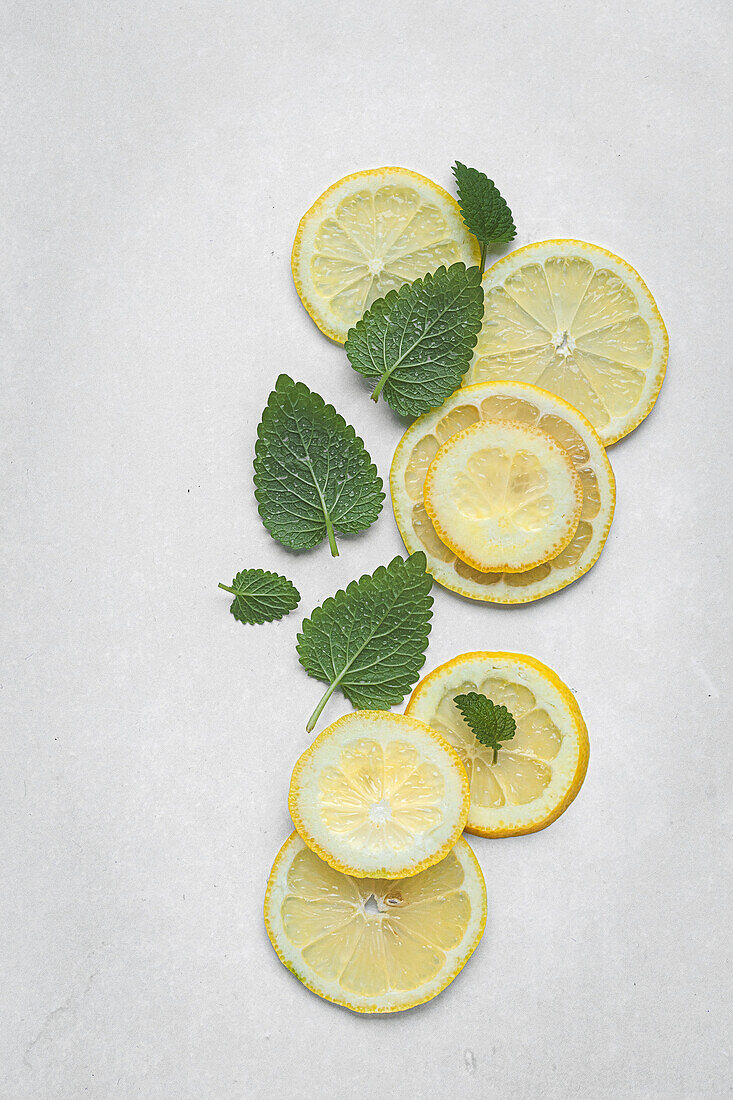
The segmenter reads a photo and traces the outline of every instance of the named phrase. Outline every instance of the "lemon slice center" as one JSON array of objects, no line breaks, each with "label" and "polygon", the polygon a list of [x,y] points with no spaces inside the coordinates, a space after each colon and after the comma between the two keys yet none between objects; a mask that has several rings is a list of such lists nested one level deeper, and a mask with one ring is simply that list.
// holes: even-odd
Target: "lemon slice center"
[{"label": "lemon slice center", "polygon": [[384,909],[380,907],[379,901],[373,893],[363,902],[363,911],[365,916],[370,917],[380,917]]},{"label": "lemon slice center", "polygon": [[385,798],[374,804],[369,808],[369,816],[371,820],[377,823],[384,823],[392,818],[392,813],[390,804]]},{"label": "lemon slice center", "polygon": [[344,745],[335,764],[324,767],[320,774],[318,788],[320,814],[325,825],[360,851],[376,853],[386,846],[393,851],[409,847],[419,837],[426,835],[442,821],[441,807],[445,784],[439,769],[421,756],[415,747],[406,742],[390,741],[383,744],[375,740],[360,739]]},{"label": "lemon slice center", "polygon": [[568,330],[562,332],[558,330],[553,337],[553,342],[556,352],[564,358],[569,357],[575,349],[575,341]]}]

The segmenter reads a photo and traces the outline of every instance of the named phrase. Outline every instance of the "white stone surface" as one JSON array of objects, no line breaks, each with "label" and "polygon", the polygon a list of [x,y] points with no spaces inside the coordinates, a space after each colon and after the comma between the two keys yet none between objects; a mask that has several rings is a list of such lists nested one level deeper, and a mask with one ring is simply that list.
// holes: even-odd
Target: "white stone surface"
[{"label": "white stone surface", "polygon": [[[726,130],[728,4],[714,0],[404,3],[52,2],[9,2],[3,6],[2,493],[2,799],[0,803],[0,1095],[19,1098],[424,1098],[715,1097],[729,1095],[725,821],[731,797],[725,583],[729,555],[730,313],[730,152]],[[454,157],[489,171],[511,203],[522,243],[557,235],[598,241],[637,266],[656,297],[671,334],[670,371],[653,415],[613,451],[619,509],[603,556],[584,580],[530,607],[492,609],[438,591],[426,670],[468,648],[526,650],[552,665],[576,692],[591,731],[591,764],[584,790],[564,818],[536,837],[474,844],[487,878],[491,912],[484,941],[462,976],[432,1004],[393,1018],[359,1018],[312,997],[276,960],[261,922],[262,895],[273,857],[291,828],[285,803],[291,766],[308,741],[303,725],[321,690],[299,668],[293,644],[300,621],[323,597],[402,550],[388,505],[377,525],[331,560],[327,546],[296,558],[274,543],[259,522],[251,487],[255,425],[276,376],[283,369],[317,389],[357,426],[385,478],[401,428],[303,311],[290,280],[289,251],[299,216],[327,184],[358,167],[405,164],[450,187]],[[303,593],[301,608],[281,623],[246,629],[232,619],[217,582],[256,564],[287,572]],[[348,708],[338,695],[326,713],[331,721]]]}]

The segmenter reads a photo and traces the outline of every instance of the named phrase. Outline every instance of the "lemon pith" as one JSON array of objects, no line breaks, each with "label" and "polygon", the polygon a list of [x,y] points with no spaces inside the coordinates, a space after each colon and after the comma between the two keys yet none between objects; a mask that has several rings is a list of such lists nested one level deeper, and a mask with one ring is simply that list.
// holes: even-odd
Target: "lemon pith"
[{"label": "lemon pith", "polygon": [[621,258],[596,245],[572,240],[550,240],[526,246],[500,259],[484,274],[485,308],[483,325],[465,384],[502,379],[533,383],[566,399],[587,417],[607,446],[635,429],[653,407],[665,374],[668,354],[668,336],[657,305],[639,274]]},{"label": "lemon pith", "polygon": [[[426,676],[416,687],[405,712],[433,725],[457,750],[467,771],[472,796],[466,830],[489,838],[527,834],[545,828],[561,815],[578,793],[587,770],[589,746],[586,726],[572,692],[549,667],[527,655],[501,652],[472,652],[457,657]],[[481,692],[513,713],[517,726],[515,736],[501,747],[495,764],[492,750],[480,744],[454,704],[455,696],[470,691]]]},{"label": "lemon pith", "polygon": [[[440,584],[463,595],[486,602],[521,603],[538,599],[562,588],[587,572],[597,559],[608,535],[615,504],[615,483],[608,456],[595,430],[581,413],[559,397],[529,384],[514,382],[488,382],[457,390],[441,407],[423,415],[408,428],[395,451],[390,474],[391,497],[397,525],[408,552],[424,551],[428,559],[428,570]],[[482,572],[459,559],[438,537],[425,508],[422,492],[427,471],[440,446],[455,433],[483,420],[498,418],[531,425],[551,435],[570,456],[583,485],[583,500],[578,527],[569,545],[555,558],[523,573]]]},{"label": "lemon pith", "polygon": [[424,506],[440,540],[468,565],[483,571],[522,572],[558,555],[567,545],[577,529],[582,503],[582,484],[569,456],[552,437],[536,428],[503,420],[482,420],[450,436],[438,450],[428,469],[424,485]]},{"label": "lemon pith", "polygon": [[468,266],[478,263],[480,253],[477,242],[466,229],[457,203],[443,188],[423,176],[401,167],[387,167],[356,172],[334,183],[314,203],[300,221],[293,247],[291,265],[296,289],[307,311],[324,334],[344,344],[348,331],[378,297],[441,266],[463,261]]},{"label": "lemon pith", "polygon": [[267,933],[280,960],[304,985],[323,998],[361,1013],[384,1013],[408,1009],[429,1000],[443,990],[462,969],[481,938],[486,923],[486,891],[480,867],[469,845],[461,837],[443,860],[415,876],[396,880],[371,878],[361,879],[338,872],[324,862],[294,832],[282,847],[274,863],[265,896],[264,914]]},{"label": "lemon pith", "polygon": [[297,761],[290,781],[289,808],[295,827],[308,846],[335,869],[357,877],[374,876],[396,878],[413,875],[444,858],[462,831],[468,812],[469,795],[465,772],[456,753],[438,733],[416,719],[388,712],[364,711],[348,714],[323,731]]}]

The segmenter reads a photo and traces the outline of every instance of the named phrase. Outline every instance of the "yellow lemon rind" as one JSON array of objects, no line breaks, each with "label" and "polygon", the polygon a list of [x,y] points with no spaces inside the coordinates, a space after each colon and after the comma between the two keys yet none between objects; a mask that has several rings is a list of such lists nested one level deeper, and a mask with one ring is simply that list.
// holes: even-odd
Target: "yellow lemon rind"
[{"label": "yellow lemon rind", "polygon": [[422,733],[429,736],[447,755],[447,762],[459,779],[462,792],[455,825],[446,841],[422,859],[398,868],[357,866],[346,862],[334,854],[315,836],[305,820],[299,805],[302,773],[319,747],[346,724],[356,718],[366,721],[375,721],[388,717],[398,723],[408,716],[385,711],[356,711],[345,715],[321,732],[297,760],[292,774],[288,798],[288,809],[296,830],[306,845],[333,869],[356,878],[370,877],[396,879],[414,876],[443,859],[454,846],[464,829],[470,807],[470,795],[467,777],[459,756],[452,747],[440,734],[425,723],[409,715],[409,720],[421,729]]},{"label": "yellow lemon rind", "polygon": [[582,508],[583,496],[581,479],[568,455],[554,439],[538,429],[524,425],[516,425],[530,436],[541,437],[550,444],[553,449],[564,455],[568,473],[574,489],[574,504],[564,530],[546,552],[521,564],[503,562],[487,563],[472,552],[471,548],[458,542],[453,536],[449,528],[442,522],[432,502],[432,488],[439,461],[457,441],[470,437],[480,426],[492,423],[503,425],[508,421],[492,421],[488,419],[479,422],[451,436],[442,444],[431,463],[425,480],[424,505],[439,538],[454,554],[467,564],[480,571],[516,573],[529,570],[555,557],[570,543],[576,532]]},{"label": "yellow lemon rind", "polygon": [[462,234],[463,240],[457,242],[461,248],[466,266],[478,265],[480,261],[480,248],[477,241],[466,229],[458,203],[445,189],[427,177],[406,168],[394,166],[385,166],[380,168],[362,170],[347,175],[336,181],[319,196],[300,219],[291,254],[291,271],[297,292],[306,310],[321,332],[333,341],[341,345],[345,343],[347,333],[334,327],[333,322],[325,314],[318,301],[307,292],[302,268],[303,258],[303,237],[312,220],[317,219],[330,198],[340,189],[345,189],[348,184],[393,174],[403,177],[406,184],[412,182],[415,186],[433,191],[436,197],[459,223],[456,227]]},{"label": "yellow lemon rind", "polygon": [[406,709],[406,714],[412,714],[420,705],[421,697],[433,684],[464,664],[483,661],[491,662],[502,661],[518,665],[524,664],[550,683],[561,697],[570,713],[578,743],[578,751],[575,769],[561,798],[542,815],[513,826],[483,826],[470,821],[470,810],[465,832],[489,838],[501,838],[531,834],[543,830],[559,818],[572,803],[582,787],[587,772],[590,748],[587,728],[577,701],[569,688],[551,668],[530,655],[501,651],[474,651],[461,654],[433,670],[416,685]]},{"label": "yellow lemon rind", "polygon": [[274,907],[280,872],[293,847],[305,843],[297,832],[293,832],[281,847],[276,857],[269,877],[264,900],[264,921],[269,940],[281,963],[310,991],[326,1001],[360,1014],[386,1014],[408,1010],[430,1001],[440,994],[462,971],[477,947],[484,933],[487,917],[487,898],[484,877],[475,854],[466,840],[459,836],[455,846],[465,868],[469,868],[476,878],[481,900],[477,926],[469,940],[465,943],[450,968],[439,975],[435,983],[415,996],[403,995],[401,1003],[394,995],[391,1002],[369,999],[359,1002],[327,993],[318,983],[314,975],[287,956],[282,940],[278,935]]}]

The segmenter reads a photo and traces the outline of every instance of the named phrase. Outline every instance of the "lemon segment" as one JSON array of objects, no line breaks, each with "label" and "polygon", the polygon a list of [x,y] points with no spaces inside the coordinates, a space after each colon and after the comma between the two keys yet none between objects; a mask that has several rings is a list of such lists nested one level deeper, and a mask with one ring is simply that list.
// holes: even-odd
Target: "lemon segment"
[{"label": "lemon segment", "polygon": [[582,480],[566,451],[548,434],[528,425],[498,420],[482,420],[448,437],[431,460],[424,483],[424,505],[439,539],[464,562],[482,571],[519,572],[531,568],[559,554],[571,540],[578,524],[583,498]]},{"label": "lemon segment", "polygon": [[433,998],[460,972],[481,938],[486,923],[486,891],[479,865],[469,845],[461,838],[441,861],[411,878],[355,878],[329,867],[294,832],[283,846],[274,863],[266,891],[264,916],[268,935],[280,959],[309,989],[326,999],[361,1013],[393,1012],[408,1009]]},{"label": "lemon segment", "polygon": [[[544,664],[524,654],[477,652],[461,655],[428,675],[416,686],[406,712],[430,725],[449,741],[461,757],[469,779],[471,802],[466,828],[470,832],[489,837],[513,836],[540,830],[556,820],[578,794],[587,770],[589,750],[587,731],[579,707],[569,688]],[[494,764],[492,750],[479,742],[454,702],[456,695],[472,691],[488,696],[495,704],[506,706],[516,720],[516,733],[499,750]]]},{"label": "lemon segment", "polygon": [[483,326],[464,384],[503,379],[535,384],[562,397],[584,414],[607,446],[635,428],[653,407],[665,375],[668,353],[668,335],[653,297],[637,272],[619,257],[595,245],[571,240],[552,240],[523,247],[497,261],[484,275],[485,307]]},{"label": "lemon segment", "polygon": [[468,786],[464,770],[454,750],[434,730],[411,718],[386,712],[364,711],[347,715],[323,731],[295,764],[290,788],[289,809],[297,830],[308,846],[335,869],[354,876],[402,877],[415,874],[443,858],[461,834],[468,812]]},{"label": "lemon segment", "polygon": [[[408,553],[423,549],[428,559],[428,570],[437,582],[454,591],[477,600],[507,604],[528,602],[555,592],[583,575],[596,561],[608,535],[615,504],[615,482],[608,457],[600,439],[585,417],[563,399],[529,384],[514,382],[488,382],[460,389],[440,407],[417,419],[406,431],[395,452],[390,473],[390,487],[395,518]],[[464,561],[438,537],[424,502],[424,486],[428,471],[440,447],[457,432],[486,420],[500,420],[537,428],[551,437],[564,449],[580,477],[583,495],[579,523],[568,545],[554,557],[523,572],[482,571]]]},{"label": "lemon segment", "polygon": [[339,343],[344,343],[348,332],[375,300],[385,296],[389,291],[439,268],[462,260],[468,266],[479,263],[480,247],[464,225],[458,204],[446,191],[425,177],[403,168],[389,167],[358,172],[340,179],[321,195],[301,219],[293,247],[291,265],[296,288],[304,306],[322,332]]}]

